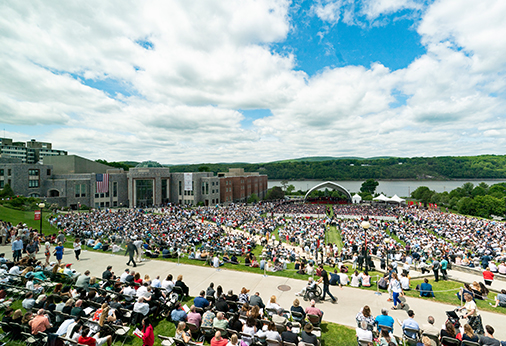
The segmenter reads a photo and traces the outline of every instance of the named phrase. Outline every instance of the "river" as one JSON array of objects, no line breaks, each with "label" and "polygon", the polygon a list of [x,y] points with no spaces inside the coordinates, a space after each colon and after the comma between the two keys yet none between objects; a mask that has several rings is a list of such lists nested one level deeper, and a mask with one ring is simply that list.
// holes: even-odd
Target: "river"
[{"label": "river", "polygon": [[[424,181],[394,180],[386,181],[378,180],[379,184],[376,190],[376,192],[385,194],[386,196],[390,197],[396,194],[401,197],[408,197],[414,190],[420,186],[426,186],[430,189],[439,192],[450,191],[458,187],[461,187],[464,183],[469,182],[473,183],[475,186],[484,181],[488,186],[498,183],[506,182],[506,180],[474,180],[430,181]],[[311,180],[306,180],[304,181],[289,181],[290,184],[295,186],[295,191],[301,190],[306,191],[315,186],[324,182],[325,181]],[[332,181],[347,189],[351,193],[359,192],[363,181]],[[268,180],[268,187],[281,186],[281,180]]]}]

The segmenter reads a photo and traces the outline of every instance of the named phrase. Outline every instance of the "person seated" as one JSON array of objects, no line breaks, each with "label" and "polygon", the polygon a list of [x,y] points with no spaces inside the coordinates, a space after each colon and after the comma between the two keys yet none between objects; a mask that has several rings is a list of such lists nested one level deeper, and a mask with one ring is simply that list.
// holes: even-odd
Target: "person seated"
[{"label": "person seated", "polygon": [[162,258],[170,258],[170,252],[167,248],[163,248],[162,253]]},{"label": "person seated", "polygon": [[298,296],[305,296],[306,292],[310,291],[315,289],[316,285],[316,283],[311,276],[310,278],[309,276],[307,284],[304,288],[302,288],[300,292],[295,295]]},{"label": "person seated", "polygon": [[471,295],[473,298],[474,301],[474,293],[472,289],[468,283],[464,283],[464,287],[460,289],[460,290],[456,295],[459,300],[463,300],[464,295],[467,294]]},{"label": "person seated", "polygon": [[282,325],[287,325],[285,324],[289,321],[288,320],[284,315],[284,310],[283,308],[279,308],[277,311],[277,314],[275,314],[272,316],[272,320],[275,324]]},{"label": "person seated", "polygon": [[315,345],[313,346],[318,346],[318,340],[316,335],[312,333],[313,329],[313,327],[312,323],[306,323],[304,327],[304,329],[301,333],[300,337],[301,341],[307,343]]},{"label": "person seated", "polygon": [[431,297],[435,299],[435,297],[432,286],[429,282],[427,278],[424,278],[424,282],[420,285],[420,292],[419,296],[422,297]]},{"label": "person seated", "polygon": [[410,289],[410,280],[406,272],[403,271],[401,274],[400,280],[401,289],[402,287],[403,291],[409,291]]},{"label": "person seated", "polygon": [[465,341],[469,341],[478,343],[479,341],[479,336],[476,334],[474,332],[471,326],[467,323],[464,326],[464,333],[462,336],[462,340]]},{"label": "person seated", "polygon": [[371,277],[368,272],[369,271],[364,271],[364,272],[360,274],[361,278],[361,283],[363,287],[371,287]]},{"label": "person seated", "polygon": [[112,344],[112,336],[110,335],[100,338],[100,332],[97,333],[93,336],[87,336],[90,335],[90,328],[86,326],[84,327],[83,327],[81,336],[78,339],[78,343],[80,344],[92,346],[100,346],[106,344],[109,346]]},{"label": "person seated", "polygon": [[175,332],[175,338],[179,340],[181,340],[186,344],[188,344],[191,340],[191,332],[189,331],[185,331],[186,327],[186,323],[181,321],[181,322],[178,323],[177,328]]},{"label": "person seated", "polygon": [[456,330],[453,324],[449,321],[448,320],[445,324],[445,328],[440,331],[441,343],[442,346],[453,346],[453,344],[448,343],[448,344],[443,341],[443,337],[447,337],[455,339],[462,341],[462,336],[460,332],[461,331]]},{"label": "person seated", "polygon": [[381,315],[376,316],[376,317],[374,321],[377,326],[380,331],[381,329],[382,328],[378,326],[383,326],[390,327],[393,332],[394,323],[394,319],[390,316],[388,314],[388,309],[382,309],[381,311]]},{"label": "person seated", "polygon": [[228,321],[225,317],[223,312],[218,312],[213,320],[213,326],[214,328],[227,329],[228,327]]},{"label": "person seated", "polygon": [[225,346],[228,344],[228,340],[227,339],[222,337],[220,331],[216,331],[215,336],[211,339],[210,344],[210,346]]},{"label": "person seated", "polygon": [[498,306],[506,308],[506,291],[505,289],[501,289],[501,293],[497,294],[497,295],[495,298],[495,305],[492,306],[494,307],[498,307]]},{"label": "person seated", "polygon": [[93,250],[100,250],[102,248],[102,244],[100,240],[101,239],[96,239],[98,240],[94,243],[93,248]]},{"label": "person seated", "polygon": [[230,263],[232,264],[236,264],[235,265],[239,264],[239,262],[237,257],[234,253],[230,259]]},{"label": "person seated", "polygon": [[293,326],[291,322],[288,322],[285,326],[286,330],[281,333],[281,338],[283,342],[288,342],[297,345],[299,341],[299,338],[297,334],[292,331]]},{"label": "person seated", "polygon": [[353,287],[359,287],[360,285],[360,278],[359,274],[357,270],[355,270],[353,274],[351,276],[350,281],[351,279],[350,286]]},{"label": "person seated", "polygon": [[197,328],[197,330],[200,326],[202,321],[202,319],[201,315],[197,312],[196,313],[196,308],[193,304],[190,308],[190,311],[187,316],[187,322],[194,324]]},{"label": "person seated", "polygon": [[356,335],[358,340],[370,341],[371,343],[373,340],[373,338],[372,331],[371,331],[367,329],[368,325],[366,321],[362,320],[360,323],[360,327],[357,327],[356,330]]}]

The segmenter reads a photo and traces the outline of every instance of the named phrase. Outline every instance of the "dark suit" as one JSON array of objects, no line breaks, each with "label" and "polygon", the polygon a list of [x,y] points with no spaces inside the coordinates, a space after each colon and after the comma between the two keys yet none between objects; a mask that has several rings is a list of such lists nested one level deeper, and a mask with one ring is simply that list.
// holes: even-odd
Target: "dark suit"
[{"label": "dark suit", "polygon": [[128,266],[132,262],[134,267],[136,267],[136,264],[134,260],[134,255],[137,254],[138,254],[138,250],[136,246],[134,245],[132,241],[129,241],[126,248],[125,255],[128,254],[129,256],[129,260],[127,263]]}]

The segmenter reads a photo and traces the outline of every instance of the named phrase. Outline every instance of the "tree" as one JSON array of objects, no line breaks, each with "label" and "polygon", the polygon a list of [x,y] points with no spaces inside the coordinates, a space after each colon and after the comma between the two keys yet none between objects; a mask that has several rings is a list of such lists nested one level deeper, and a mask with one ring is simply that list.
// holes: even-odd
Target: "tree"
[{"label": "tree", "polygon": [[361,186],[360,191],[364,193],[368,193],[372,195],[373,195],[376,189],[379,184],[376,180],[372,179],[367,179],[367,180],[363,182]]},{"label": "tree", "polygon": [[9,184],[6,184],[0,193],[0,197],[5,198],[11,197],[15,196],[15,195],[12,189]]},{"label": "tree", "polygon": [[199,166],[198,169],[199,172],[210,172],[210,168],[207,166]]},{"label": "tree", "polygon": [[285,195],[284,191],[278,186],[275,186],[269,190],[265,199],[268,200],[274,200],[283,199]]},{"label": "tree", "polygon": [[425,186],[421,186],[414,190],[411,194],[411,196],[416,199],[423,202],[424,203],[429,203],[431,199],[435,192],[435,191],[429,189],[429,188]]},{"label": "tree", "polygon": [[476,203],[472,198],[468,197],[462,197],[457,203],[457,208],[459,212],[460,213],[466,215],[475,215],[476,209]]},{"label": "tree", "polygon": [[295,186],[291,184],[287,186],[286,190],[286,194],[290,195],[291,194],[292,194],[295,189]]},{"label": "tree", "polygon": [[250,197],[249,197],[247,202],[250,203],[257,203],[259,201],[259,197],[254,193],[252,193]]},{"label": "tree", "polygon": [[287,189],[288,183],[290,181],[286,180],[281,180],[281,182],[280,182],[284,191],[288,190]]}]

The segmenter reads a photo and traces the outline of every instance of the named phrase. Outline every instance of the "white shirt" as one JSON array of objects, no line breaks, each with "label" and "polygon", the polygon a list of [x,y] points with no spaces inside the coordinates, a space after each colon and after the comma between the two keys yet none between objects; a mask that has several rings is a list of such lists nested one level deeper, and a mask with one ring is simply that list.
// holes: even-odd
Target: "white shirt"
[{"label": "white shirt", "polygon": [[139,287],[136,293],[136,296],[139,297],[145,296],[145,293],[147,293],[147,288],[146,286],[143,286]]},{"label": "white shirt", "polygon": [[163,280],[161,284],[162,288],[166,289],[169,292],[171,292],[174,286],[174,282],[169,280]]},{"label": "white shirt", "polygon": [[121,274],[120,278],[120,282],[123,283],[127,282],[126,281],[126,277],[130,274],[126,272],[122,273],[124,274]]},{"label": "white shirt", "polygon": [[73,245],[73,250],[81,250],[81,243],[79,242],[74,242]]},{"label": "white shirt", "polygon": [[409,278],[405,277],[401,277],[400,280],[400,282],[402,289],[406,289],[406,290],[410,289],[409,284]]},{"label": "white shirt", "polygon": [[373,339],[372,332],[361,328],[356,328],[356,334],[359,340],[363,340],[372,341]]},{"label": "white shirt", "polygon": [[9,271],[9,274],[20,275],[21,273],[20,268],[19,270],[19,266],[15,266],[17,265],[13,266]]},{"label": "white shirt", "polygon": [[143,303],[136,302],[134,305],[133,310],[135,312],[142,313],[140,314],[147,315],[149,311],[149,304],[143,302]]},{"label": "white shirt", "polygon": [[136,290],[133,288],[129,286],[128,286],[123,289],[123,294],[126,295],[131,296],[135,296],[136,294]]},{"label": "white shirt", "polygon": [[67,332],[68,328],[71,324],[75,322],[76,321],[72,318],[65,320],[60,326],[57,331],[56,334],[60,336],[65,335]]}]

